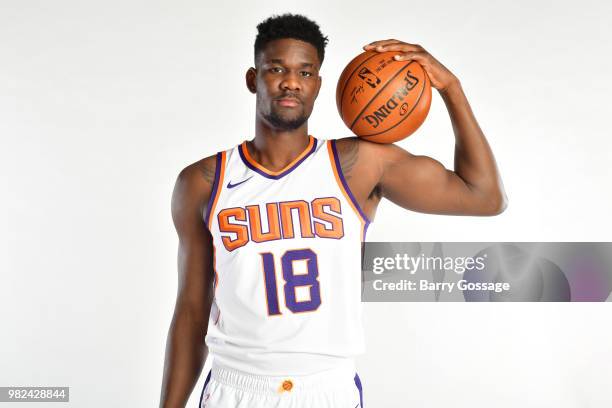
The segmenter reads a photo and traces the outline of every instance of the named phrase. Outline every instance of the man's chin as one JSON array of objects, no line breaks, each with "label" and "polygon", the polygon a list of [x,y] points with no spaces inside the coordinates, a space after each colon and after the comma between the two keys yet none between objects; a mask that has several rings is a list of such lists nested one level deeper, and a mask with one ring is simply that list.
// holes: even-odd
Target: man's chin
[{"label": "man's chin", "polygon": [[296,130],[302,126],[304,122],[284,122],[286,123],[273,124],[276,129],[288,131],[292,130]]},{"label": "man's chin", "polygon": [[273,116],[266,117],[266,119],[270,125],[271,125],[275,128],[283,130],[293,130],[297,129],[303,125],[308,119],[304,117],[290,118],[292,117],[285,117],[278,115],[271,115]]}]

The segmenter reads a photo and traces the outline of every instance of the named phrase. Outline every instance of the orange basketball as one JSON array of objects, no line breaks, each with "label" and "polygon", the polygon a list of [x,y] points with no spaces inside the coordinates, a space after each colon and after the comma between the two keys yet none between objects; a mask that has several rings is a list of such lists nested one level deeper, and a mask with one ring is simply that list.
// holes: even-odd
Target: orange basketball
[{"label": "orange basketball", "polygon": [[431,85],[427,73],[416,61],[398,61],[393,58],[398,52],[384,52],[366,51],[357,56],[346,66],[339,79],[336,92],[337,107],[343,121],[355,135],[370,141],[381,143],[392,143],[403,139],[415,132],[424,121],[429,111],[431,100]]}]

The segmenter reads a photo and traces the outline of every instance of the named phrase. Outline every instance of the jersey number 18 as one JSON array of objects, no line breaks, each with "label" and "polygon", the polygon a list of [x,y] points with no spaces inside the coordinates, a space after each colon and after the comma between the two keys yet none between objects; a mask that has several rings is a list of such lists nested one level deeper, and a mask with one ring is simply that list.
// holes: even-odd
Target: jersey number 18
[{"label": "jersey number 18", "polygon": [[[281,256],[282,273],[285,283],[283,287],[284,291],[285,301],[286,307],[294,313],[313,311],[317,309],[321,303],[320,288],[318,279],[318,266],[316,253],[310,249],[296,249],[287,251]],[[265,283],[267,306],[269,315],[280,315],[277,285],[275,268],[274,255],[269,253],[261,253]],[[296,287],[309,286],[310,300],[298,301],[296,297]],[[307,273],[303,274],[295,274],[293,263],[296,261],[306,261],[307,269]]]}]

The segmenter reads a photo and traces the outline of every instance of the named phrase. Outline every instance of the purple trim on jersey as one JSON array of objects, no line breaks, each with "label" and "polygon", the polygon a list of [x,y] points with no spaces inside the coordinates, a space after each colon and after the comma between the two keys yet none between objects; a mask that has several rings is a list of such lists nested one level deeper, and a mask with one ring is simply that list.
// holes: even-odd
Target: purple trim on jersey
[{"label": "purple trim on jersey", "polygon": [[360,379],[357,373],[356,374],[354,378],[354,381],[359,391],[360,399],[360,407],[358,408],[363,408],[363,398],[362,387]]},{"label": "purple trim on jersey", "polygon": [[220,151],[216,156],[216,163],[214,181],[206,212],[204,219],[205,225],[209,226],[208,225],[210,216],[211,208],[212,206],[219,187],[219,181],[221,170],[222,157],[222,153]]},{"label": "purple trim on jersey", "polygon": [[318,140],[314,136],[313,138],[314,140],[313,145],[309,151],[301,159],[288,169],[281,173],[277,175],[271,175],[259,169],[251,164],[246,158],[242,150],[242,144],[238,148],[239,154],[243,162],[247,167],[261,175],[269,179],[277,180],[283,177],[291,172],[295,169],[307,158],[316,150]]},{"label": "purple trim on jersey", "polygon": [[204,384],[202,390],[201,395],[199,401],[198,408],[201,408],[202,401],[205,389],[210,380],[212,370],[210,370],[207,376]]},{"label": "purple trim on jersey", "polygon": [[331,140],[331,145],[335,163],[337,171],[343,186],[349,196],[355,207],[359,213],[365,221],[364,230],[364,241],[365,239],[365,232],[368,226],[371,222],[362,210],[350,189],[342,171],[338,154],[336,146],[336,140]]}]

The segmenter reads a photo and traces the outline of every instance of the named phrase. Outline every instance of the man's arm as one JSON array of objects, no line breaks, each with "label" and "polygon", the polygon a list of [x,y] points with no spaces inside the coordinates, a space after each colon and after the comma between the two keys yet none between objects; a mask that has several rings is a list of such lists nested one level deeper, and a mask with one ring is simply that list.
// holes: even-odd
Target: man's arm
[{"label": "man's arm", "polygon": [[[448,170],[439,162],[429,157],[412,155],[396,145],[371,143],[364,140],[353,141],[349,138],[338,140],[341,162],[349,162],[341,158],[350,156],[350,152],[359,151],[359,160],[354,160],[355,184],[369,183],[364,192],[362,186],[354,186],[361,195],[365,207],[375,207],[380,197],[385,197],[404,208],[427,213],[458,215],[493,215],[501,213],[506,207],[507,200],[493,154],[476,120],[458,79],[445,67],[420,46],[392,40],[384,40],[363,48],[381,51],[398,51],[401,60],[414,60],[420,63],[427,72],[433,86],[439,90],[448,110],[455,136],[455,156],[454,171]],[[382,49],[376,47],[383,44]]]},{"label": "man's arm", "polygon": [[212,188],[215,168],[215,156],[201,160],[183,169],[177,179],[172,198],[172,217],[179,238],[178,257],[178,289],[173,318],[168,333],[160,402],[160,408],[184,407],[200,375],[208,353],[204,340],[208,326],[208,321],[214,290],[214,274],[212,262],[212,238],[203,220]]},{"label": "man's arm", "polygon": [[493,154],[482,131],[481,131],[458,81],[440,94],[446,103],[452,123],[455,135],[455,156],[454,171],[448,170],[439,162],[429,157],[413,155],[396,146],[377,146],[378,154],[382,161],[382,172],[379,184],[382,195],[402,207],[426,213],[457,215],[497,215],[505,209],[507,201]]}]

